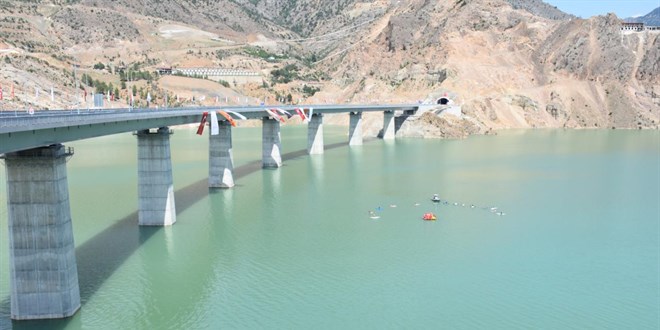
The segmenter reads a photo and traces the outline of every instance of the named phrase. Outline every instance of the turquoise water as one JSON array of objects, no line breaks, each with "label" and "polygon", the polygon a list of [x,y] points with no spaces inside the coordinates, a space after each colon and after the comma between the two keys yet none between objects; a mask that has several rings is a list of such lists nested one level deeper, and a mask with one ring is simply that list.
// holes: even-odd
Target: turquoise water
[{"label": "turquoise water", "polygon": [[[83,308],[69,320],[11,323],[9,316],[8,250],[4,171],[0,191],[0,328],[135,329],[235,329],[274,328],[292,329],[385,328],[529,328],[562,329],[607,328],[658,329],[660,324],[660,131],[575,131],[549,130],[500,132],[498,136],[480,136],[462,140],[432,140],[400,139],[390,143],[378,139],[359,147],[337,146],[312,158],[295,152],[306,147],[305,127],[283,127],[283,151],[290,154],[279,170],[262,170],[250,164],[261,157],[261,128],[234,129],[234,152],[238,175],[236,188],[209,192],[206,186],[208,138],[196,136],[193,130],[177,130],[171,139],[177,207],[177,224],[166,228],[138,228],[137,223],[136,137],[126,134],[70,143],[77,152],[67,165]],[[326,127],[326,145],[347,141],[346,127]],[[434,223],[420,220],[424,212],[435,212],[439,218]],[[434,205],[428,200],[436,192],[450,204]],[[371,220],[367,212],[381,207],[380,219]],[[488,210],[495,206],[502,216]]]}]

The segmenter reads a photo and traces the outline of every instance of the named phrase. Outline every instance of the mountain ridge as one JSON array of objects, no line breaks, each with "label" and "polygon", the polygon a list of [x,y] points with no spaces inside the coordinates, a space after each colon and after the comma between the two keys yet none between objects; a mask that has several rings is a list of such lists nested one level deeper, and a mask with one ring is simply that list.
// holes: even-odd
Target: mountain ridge
[{"label": "mountain ridge", "polygon": [[[65,107],[75,105],[75,86],[87,85],[79,80],[82,74],[96,85],[116,90],[121,102],[127,102],[131,89],[136,89],[136,99],[143,102],[148,91],[160,103],[165,92],[182,102],[208,102],[220,94],[228,99],[248,99],[274,102],[282,99],[309,103],[338,102],[407,102],[427,99],[448,92],[483,133],[491,129],[537,127],[576,127],[658,128],[660,83],[658,76],[658,34],[623,33],[619,31],[620,19],[613,15],[579,19],[537,0],[457,0],[442,2],[415,0],[405,2],[387,1],[344,1],[333,4],[311,0],[289,1],[147,1],[141,8],[136,0],[121,0],[111,3],[96,0],[64,1],[39,1],[35,3],[3,0],[8,5],[0,7],[0,55],[4,64],[0,71],[0,85],[34,86],[43,90],[58,86],[59,102],[22,96],[5,102],[5,106]],[[164,81],[157,74],[149,80],[127,78],[126,70],[150,71],[170,66],[225,67],[261,73],[262,83],[240,83],[233,80],[203,83],[198,87],[173,82],[177,77]]]},{"label": "mountain ridge", "polygon": [[625,18],[624,21],[632,23],[644,23],[645,25],[656,26],[660,26],[660,7],[658,7],[647,14],[643,16],[637,17],[633,17]]}]

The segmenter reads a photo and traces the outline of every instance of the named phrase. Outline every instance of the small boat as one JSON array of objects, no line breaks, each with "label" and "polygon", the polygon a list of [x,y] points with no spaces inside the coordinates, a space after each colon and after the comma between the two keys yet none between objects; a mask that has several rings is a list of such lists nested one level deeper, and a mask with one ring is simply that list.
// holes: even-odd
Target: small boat
[{"label": "small boat", "polygon": [[438,195],[439,194],[434,194],[432,198],[431,197],[431,201],[435,203],[439,203],[441,200]]},{"label": "small boat", "polygon": [[422,218],[423,220],[432,221],[430,220],[435,220],[437,219],[435,215],[436,214],[430,213],[425,213]]}]

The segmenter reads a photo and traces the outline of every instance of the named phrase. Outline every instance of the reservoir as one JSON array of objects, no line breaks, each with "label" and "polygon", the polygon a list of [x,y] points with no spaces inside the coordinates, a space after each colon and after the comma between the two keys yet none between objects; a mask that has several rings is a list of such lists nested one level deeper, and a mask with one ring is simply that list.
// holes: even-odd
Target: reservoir
[{"label": "reservoir", "polygon": [[[194,129],[176,128],[171,139],[177,221],[172,227],[137,227],[137,144],[135,135],[124,134],[67,143],[76,150],[67,167],[82,307],[71,319],[12,322],[9,318],[9,268],[5,168],[0,169],[0,329],[401,329],[622,328],[659,329],[660,323],[660,131],[584,130],[543,130],[499,131],[497,136],[474,136],[464,140],[398,139],[394,141],[372,140],[359,147],[347,147],[347,127],[325,126],[325,154],[306,156],[306,126],[286,126],[282,128],[284,166],[275,170],[261,170],[261,128],[233,129],[236,188],[224,190],[208,190],[208,137],[196,135]],[[437,221],[421,220],[427,211],[437,214]],[[432,194],[438,194],[444,203],[431,203]],[[370,210],[380,218],[370,219]]]}]

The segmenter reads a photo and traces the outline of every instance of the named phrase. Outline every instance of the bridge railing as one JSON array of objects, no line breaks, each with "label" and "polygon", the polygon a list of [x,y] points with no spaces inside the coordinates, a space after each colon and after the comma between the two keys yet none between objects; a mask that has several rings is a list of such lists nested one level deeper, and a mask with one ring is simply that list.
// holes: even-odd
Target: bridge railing
[{"label": "bridge railing", "polygon": [[[110,119],[113,121],[147,119],[157,117],[179,116],[182,114],[182,110],[178,109],[174,110],[149,110],[131,111],[127,108],[123,109],[101,110],[82,110],[78,111],[58,110],[47,110],[35,111],[34,114],[28,114],[24,112],[20,114],[9,114],[5,111],[0,117],[0,132],[7,131],[13,129],[24,129],[28,127],[40,128],[46,126],[67,126],[79,124],[86,124],[107,121]],[[184,112],[190,112],[190,109],[183,111]]]},{"label": "bridge railing", "polygon": [[29,113],[22,111],[0,111],[0,133],[38,129],[102,123],[106,122],[125,121],[195,115],[207,111],[220,110],[222,109],[236,111],[251,119],[267,116],[263,109],[276,107],[291,111],[296,107],[312,108],[321,113],[331,113],[357,111],[407,111],[416,109],[416,105],[334,105],[285,105],[267,106],[216,106],[164,108],[132,108],[53,110],[39,110]]}]

